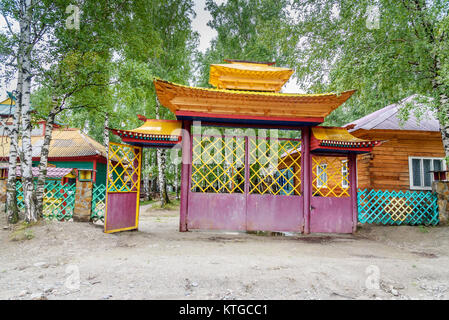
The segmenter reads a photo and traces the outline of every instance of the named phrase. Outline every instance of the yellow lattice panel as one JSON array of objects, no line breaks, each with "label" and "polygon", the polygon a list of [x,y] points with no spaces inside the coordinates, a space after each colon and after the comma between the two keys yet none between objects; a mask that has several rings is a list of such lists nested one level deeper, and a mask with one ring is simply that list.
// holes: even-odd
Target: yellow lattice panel
[{"label": "yellow lattice panel", "polygon": [[333,197],[349,197],[349,171],[347,157],[317,156],[312,156],[312,184],[313,188],[312,193],[313,196]]},{"label": "yellow lattice panel", "polygon": [[191,190],[195,192],[226,193],[244,193],[245,169],[245,139],[237,137],[219,137],[193,136]]},{"label": "yellow lattice panel", "polygon": [[250,184],[249,193],[256,194],[287,195],[301,195],[301,140],[286,140],[255,138],[249,138],[249,155],[250,177]]},{"label": "yellow lattice panel", "polygon": [[398,197],[392,197],[385,208],[385,212],[389,213],[393,221],[404,221],[407,217],[413,213],[413,209],[409,204],[408,206],[408,202],[406,198]]},{"label": "yellow lattice panel", "polygon": [[140,181],[141,148],[128,145],[120,144],[111,142],[109,145],[108,160],[107,189],[108,192],[135,192],[139,191]]}]

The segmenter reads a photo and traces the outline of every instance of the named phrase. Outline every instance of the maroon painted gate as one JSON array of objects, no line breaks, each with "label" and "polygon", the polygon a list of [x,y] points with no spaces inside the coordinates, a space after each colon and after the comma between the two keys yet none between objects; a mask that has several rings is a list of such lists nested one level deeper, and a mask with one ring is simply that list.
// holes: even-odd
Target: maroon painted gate
[{"label": "maroon painted gate", "polygon": [[312,155],[312,194],[310,212],[310,232],[317,233],[353,233],[354,219],[352,207],[354,199],[352,195],[356,197],[356,193],[351,188],[354,181],[352,171],[354,162],[345,155],[340,156],[336,155],[332,156],[326,155],[327,156]]},{"label": "maroon painted gate", "polygon": [[[256,230],[285,231],[302,232],[304,227],[304,217],[302,187],[302,172],[301,139],[246,136],[218,136],[192,135],[192,155],[191,178],[189,186],[187,224],[187,229]],[[290,136],[301,136],[300,131],[289,131]]]},{"label": "maroon painted gate", "polygon": [[106,205],[104,231],[108,233],[136,229],[138,228],[139,205],[140,177],[142,148],[129,145],[120,144],[111,142],[109,145],[107,174],[106,193]]}]

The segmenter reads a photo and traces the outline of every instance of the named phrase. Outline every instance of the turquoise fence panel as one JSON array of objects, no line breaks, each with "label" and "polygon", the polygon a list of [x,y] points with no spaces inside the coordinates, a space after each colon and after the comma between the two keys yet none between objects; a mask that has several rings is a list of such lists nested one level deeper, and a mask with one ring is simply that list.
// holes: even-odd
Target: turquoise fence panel
[{"label": "turquoise fence panel", "polygon": [[92,197],[92,209],[91,220],[96,221],[100,220],[104,223],[105,206],[106,192],[106,186],[103,184],[94,184],[93,186]]},{"label": "turquoise fence panel", "polygon": [[399,191],[359,189],[357,194],[358,206],[358,219],[360,223],[394,225],[437,225],[439,222],[439,217],[437,200],[437,196],[429,191]]},{"label": "turquoise fence panel", "polygon": [[16,194],[17,204],[19,211],[20,211],[24,210],[25,204],[24,206],[23,193],[23,189],[22,182],[19,180],[17,180],[16,185]]},{"label": "turquoise fence panel", "polygon": [[[49,219],[55,219],[60,221],[72,219],[75,205],[75,196],[76,188],[75,184],[63,184],[59,181],[47,181],[45,184],[43,204],[43,217]],[[19,210],[24,210],[23,189],[21,181],[17,181],[16,188],[17,186],[17,202]]]}]

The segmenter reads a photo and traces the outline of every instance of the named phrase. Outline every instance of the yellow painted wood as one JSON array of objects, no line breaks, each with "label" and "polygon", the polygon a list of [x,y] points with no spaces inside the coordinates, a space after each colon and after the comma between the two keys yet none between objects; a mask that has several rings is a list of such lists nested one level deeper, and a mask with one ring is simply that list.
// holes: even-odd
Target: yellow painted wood
[{"label": "yellow painted wood", "polygon": [[147,119],[143,125],[135,129],[131,130],[127,130],[125,131],[144,134],[161,135],[181,135],[182,122],[175,120],[167,120]]},{"label": "yellow painted wood", "polygon": [[181,111],[220,114],[232,114],[236,116],[242,115],[249,116],[275,116],[297,118],[324,118],[350,98],[355,91],[346,91],[339,94],[334,93],[318,94],[297,94],[230,90],[189,87],[158,79],[157,78],[154,82],[157,95],[161,104],[174,113]]},{"label": "yellow painted wood", "polygon": [[276,67],[267,64],[255,63],[231,62],[232,63],[224,64],[212,64],[210,67],[210,76],[209,83],[219,89],[228,89],[251,90],[264,91],[279,92],[284,84],[288,81],[293,73],[293,69]]}]

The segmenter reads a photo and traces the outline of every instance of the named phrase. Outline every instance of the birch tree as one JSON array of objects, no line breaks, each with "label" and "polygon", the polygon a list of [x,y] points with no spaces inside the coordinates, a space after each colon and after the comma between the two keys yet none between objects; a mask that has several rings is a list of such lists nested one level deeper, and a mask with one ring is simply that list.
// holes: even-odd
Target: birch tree
[{"label": "birch tree", "polygon": [[[27,222],[37,221],[34,213],[32,164],[31,127],[31,87],[35,69],[33,61],[40,51],[39,45],[47,29],[48,20],[46,16],[48,11],[52,9],[51,2],[46,3],[42,1],[24,0],[4,0],[0,6],[0,10],[7,27],[6,32],[2,34],[1,52],[8,52],[3,58],[7,67],[16,71],[18,80],[16,92],[17,96],[16,107],[16,113],[11,130],[12,136],[10,149],[12,153],[9,164],[9,172],[12,176],[8,184],[7,206],[9,221],[13,222],[17,220],[15,212],[14,187],[15,181],[13,181],[16,163],[13,158],[17,159],[15,152],[19,152],[20,160],[25,209],[25,218]],[[21,144],[18,144],[20,130]],[[9,46],[9,51],[5,49],[5,45]]]},{"label": "birch tree", "polygon": [[[305,90],[320,92],[327,91],[341,91],[349,89],[357,89],[357,93],[345,104],[345,108],[339,108],[327,118],[327,123],[334,125],[342,125],[413,94],[419,94],[433,98],[432,106],[439,118],[443,143],[447,156],[449,156],[449,104],[449,2],[445,0],[403,0],[399,1],[383,0],[376,1],[362,0],[358,1],[342,0],[295,0],[291,22],[285,27],[299,43],[295,47],[295,54],[291,56],[290,63],[295,66],[299,85]],[[411,107],[410,112],[418,112]]]}]

